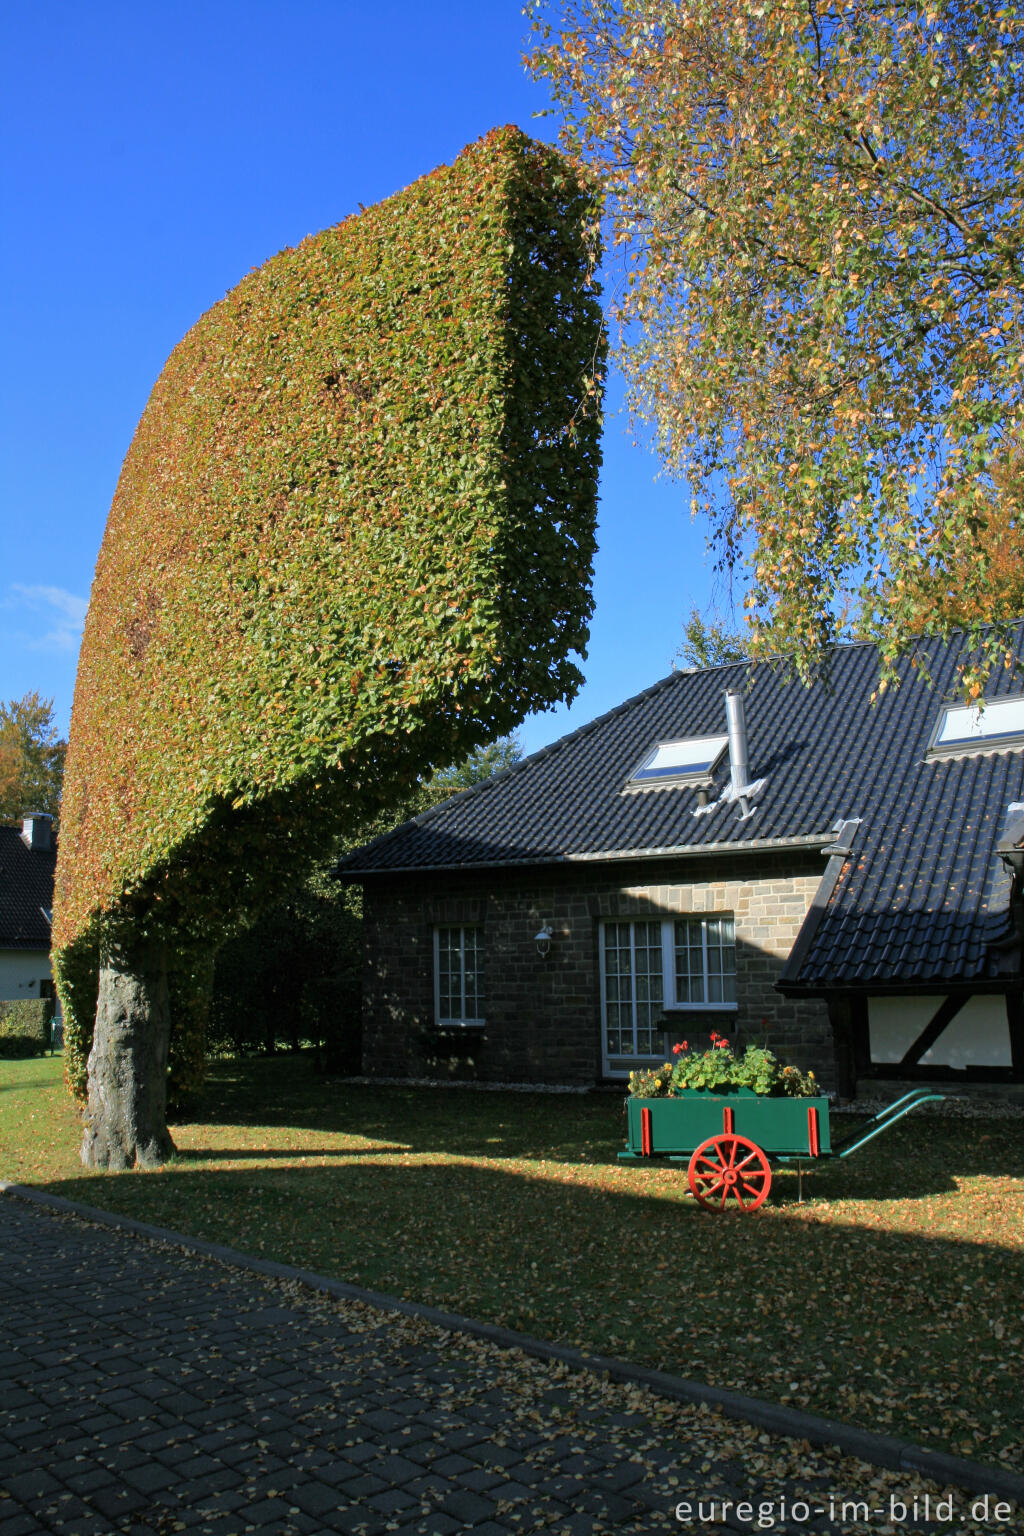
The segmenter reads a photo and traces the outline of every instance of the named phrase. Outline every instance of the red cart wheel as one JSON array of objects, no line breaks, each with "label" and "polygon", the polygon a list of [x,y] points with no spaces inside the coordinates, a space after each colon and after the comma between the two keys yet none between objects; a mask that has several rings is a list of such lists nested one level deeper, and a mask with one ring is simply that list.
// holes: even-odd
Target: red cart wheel
[{"label": "red cart wheel", "polygon": [[764,1202],[771,1187],[771,1169],[765,1153],[754,1142],[737,1134],[719,1134],[703,1142],[693,1154],[688,1165],[688,1184],[697,1201],[707,1210],[717,1213],[727,1211],[731,1199],[743,1213],[755,1212]]}]

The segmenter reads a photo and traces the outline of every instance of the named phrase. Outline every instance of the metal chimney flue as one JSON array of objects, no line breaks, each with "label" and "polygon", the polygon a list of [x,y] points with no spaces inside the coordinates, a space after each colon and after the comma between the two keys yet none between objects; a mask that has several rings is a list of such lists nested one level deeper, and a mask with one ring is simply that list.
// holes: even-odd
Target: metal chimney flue
[{"label": "metal chimney flue", "polygon": [[737,690],[729,690],[726,694],[726,706],[732,788],[734,797],[739,801],[742,817],[746,817],[751,814],[747,794],[750,784],[747,738],[743,694]]}]

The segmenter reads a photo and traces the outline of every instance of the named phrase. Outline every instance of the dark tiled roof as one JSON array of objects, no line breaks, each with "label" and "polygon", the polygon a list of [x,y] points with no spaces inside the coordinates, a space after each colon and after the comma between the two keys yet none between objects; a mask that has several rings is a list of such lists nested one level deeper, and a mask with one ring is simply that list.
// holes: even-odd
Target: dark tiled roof
[{"label": "dark tiled roof", "polygon": [[43,910],[50,911],[52,907],[56,854],[55,848],[47,851],[29,849],[17,828],[0,826],[0,949],[51,949],[51,929]]},{"label": "dark tiled roof", "polygon": [[[902,685],[870,703],[877,681],[877,654],[866,644],[835,647],[828,679],[805,689],[771,662],[676,673],[597,720],[348,856],[340,868],[346,879],[407,870],[521,865],[806,843],[824,848],[840,821],[858,819],[854,856],[846,862],[792,984],[799,987],[989,975],[988,943],[1007,932],[1009,884],[995,851],[1011,803],[1024,800],[1024,754],[1020,750],[927,761],[925,756],[942,701],[954,691],[960,641],[922,647],[935,684],[929,688],[907,662]],[[743,821],[734,802],[718,803],[709,815],[695,816],[696,793],[691,787],[623,794],[622,790],[643,755],[658,742],[725,731],[725,689],[744,686],[751,776],[766,781],[755,801],[757,813]],[[1001,670],[990,682],[991,698],[1024,691],[1011,672]],[[713,799],[729,782],[728,755],[716,769]]]}]

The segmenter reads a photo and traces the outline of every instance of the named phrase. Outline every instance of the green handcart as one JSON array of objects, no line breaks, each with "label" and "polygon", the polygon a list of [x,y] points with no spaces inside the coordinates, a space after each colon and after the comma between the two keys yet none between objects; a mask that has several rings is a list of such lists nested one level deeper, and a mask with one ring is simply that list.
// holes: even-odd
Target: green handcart
[{"label": "green handcart", "polygon": [[804,1169],[827,1159],[847,1157],[919,1106],[948,1096],[922,1088],[913,1090],[872,1117],[867,1124],[832,1146],[828,1097],[768,1097],[744,1088],[720,1094],[686,1088],[673,1097],[627,1099],[627,1146],[618,1156],[623,1161],[647,1163],[661,1159],[670,1163],[687,1162],[689,1188],[703,1208],[718,1213],[730,1210],[752,1213],[764,1203],[771,1186],[771,1161],[797,1165],[800,1199]]}]

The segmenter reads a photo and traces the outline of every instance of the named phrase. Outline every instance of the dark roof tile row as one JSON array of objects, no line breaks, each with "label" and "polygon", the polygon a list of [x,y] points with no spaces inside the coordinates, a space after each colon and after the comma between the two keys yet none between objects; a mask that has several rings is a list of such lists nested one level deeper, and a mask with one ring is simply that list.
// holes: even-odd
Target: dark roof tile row
[{"label": "dark roof tile row", "polygon": [[56,850],[29,849],[17,828],[0,826],[0,949],[51,949],[51,930],[46,914],[52,909]]}]

